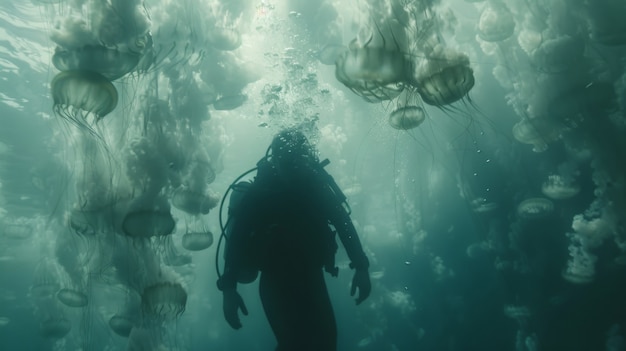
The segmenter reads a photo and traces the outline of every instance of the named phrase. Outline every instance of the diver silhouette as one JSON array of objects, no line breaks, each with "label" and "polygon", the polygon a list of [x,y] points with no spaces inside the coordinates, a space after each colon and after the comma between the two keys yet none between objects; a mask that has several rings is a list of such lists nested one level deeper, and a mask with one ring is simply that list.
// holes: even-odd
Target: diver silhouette
[{"label": "diver silhouette", "polygon": [[355,270],[351,287],[352,297],[358,290],[357,305],[365,300],[372,291],[368,269],[369,263],[352,222],[345,197],[332,178],[323,168],[328,161],[320,163],[315,150],[304,135],[295,128],[282,131],[275,136],[265,156],[257,164],[257,173],[253,182],[234,183],[229,206],[229,220],[226,226],[225,268],[217,284],[223,295],[223,310],[226,321],[234,329],[242,328],[238,313],[248,314],[244,301],[237,291],[237,283],[248,283],[255,280],[260,270],[259,293],[266,316],[278,342],[277,351],[336,351],[337,328],[334,314],[322,270],[336,276],[338,271],[334,261],[337,245],[335,239],[336,232],[350,259],[350,267]]}]

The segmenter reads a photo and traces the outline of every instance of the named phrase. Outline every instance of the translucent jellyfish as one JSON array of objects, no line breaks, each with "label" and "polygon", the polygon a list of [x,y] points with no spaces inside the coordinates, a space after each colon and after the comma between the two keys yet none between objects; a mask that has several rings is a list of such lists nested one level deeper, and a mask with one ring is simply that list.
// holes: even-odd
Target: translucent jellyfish
[{"label": "translucent jellyfish", "polygon": [[595,265],[597,261],[597,257],[591,254],[582,247],[581,240],[579,236],[572,234],[568,234],[572,242],[568,248],[570,257],[565,268],[562,273],[562,277],[569,282],[576,284],[586,284],[590,283],[594,280],[595,272]]},{"label": "translucent jellyfish", "polygon": [[480,197],[473,199],[470,203],[473,212],[478,213],[488,213],[493,211],[498,208],[498,204],[494,202],[490,202],[485,198]]},{"label": "translucent jellyfish", "polygon": [[478,36],[483,40],[489,42],[499,42],[507,39],[513,35],[515,28],[515,22],[513,16],[505,4],[497,2],[490,2],[488,6],[485,7],[480,16],[478,27]]},{"label": "translucent jellyfish", "polygon": [[4,237],[11,239],[21,240],[30,238],[33,234],[34,229],[31,224],[25,223],[9,223],[3,222],[5,223],[1,223],[0,233],[2,233]]},{"label": "translucent jellyfish", "polygon": [[175,227],[175,221],[169,209],[139,209],[128,212],[124,218],[122,224],[122,230],[125,235],[135,238],[147,238],[155,236],[163,236],[171,234]]},{"label": "translucent jellyfish", "polygon": [[213,107],[217,110],[232,110],[237,108],[241,106],[247,100],[247,96],[243,94],[237,94],[235,95],[227,96],[223,96],[219,98],[213,103]]},{"label": "translucent jellyfish", "polygon": [[167,236],[163,243],[164,247],[163,254],[163,260],[166,265],[175,267],[182,266],[192,263],[192,257],[187,253],[180,253],[174,244],[171,236]]},{"label": "translucent jellyfish", "polygon": [[57,293],[57,299],[67,306],[72,307],[83,307],[87,306],[88,302],[88,297],[83,293],[79,291],[71,289],[66,288],[60,289]]},{"label": "translucent jellyfish", "polygon": [[181,285],[177,283],[162,282],[146,287],[141,295],[141,309],[145,315],[161,320],[173,320],[179,317],[185,310],[187,298],[187,294]]},{"label": "translucent jellyfish", "polygon": [[530,198],[523,201],[518,205],[517,210],[518,215],[523,218],[532,219],[541,218],[546,216],[551,213],[554,209],[554,205],[550,200],[543,198]]},{"label": "translucent jellyfish", "polygon": [[188,232],[183,235],[182,242],[182,246],[186,249],[192,251],[198,251],[206,249],[212,245],[213,241],[213,234],[209,231],[201,231],[199,232]]},{"label": "translucent jellyfish", "polygon": [[134,325],[133,321],[129,317],[122,315],[116,315],[118,314],[112,316],[109,320],[109,327],[118,335],[123,337],[127,337],[129,336]]},{"label": "translucent jellyfish", "polygon": [[139,54],[128,52],[123,52],[117,49],[105,47],[98,45],[86,46],[77,49],[69,50],[57,47],[52,58],[52,62],[56,68],[62,71],[72,71],[76,70],[96,72],[100,74],[110,81],[120,78],[135,69],[139,62],[140,56]]},{"label": "translucent jellyfish", "polygon": [[34,280],[30,290],[31,295],[36,299],[45,300],[43,299],[53,298],[56,293],[59,289],[59,277],[58,279],[59,272],[57,262],[47,258],[37,264],[34,273]]},{"label": "translucent jellyfish", "polygon": [[530,310],[526,306],[512,305],[506,305],[503,310],[505,315],[509,318],[516,320],[519,324],[525,323],[532,315]]},{"label": "translucent jellyfish", "polygon": [[516,140],[522,143],[533,145],[533,152],[542,152],[548,149],[548,143],[549,143],[559,139],[564,128],[557,123],[547,118],[537,118],[533,119],[523,119],[514,125],[513,130],[513,135]]},{"label": "translucent jellyfish", "polygon": [[380,48],[370,48],[366,46],[361,48],[352,48],[344,52],[337,58],[335,74],[337,80],[346,86],[356,94],[360,96],[369,102],[378,102],[392,99],[398,96],[404,88],[403,83],[412,70],[411,63],[402,52]]},{"label": "translucent jellyfish", "polygon": [[185,186],[181,186],[174,191],[172,195],[172,205],[181,210],[193,215],[202,214],[208,214],[210,210],[216,206],[220,199],[210,194],[197,192]]},{"label": "translucent jellyfish", "polygon": [[118,94],[116,89],[111,82],[99,73],[88,71],[74,70],[62,72],[56,75],[52,81],[51,86],[54,112],[59,116],[69,121],[78,127],[86,129],[93,133],[93,126],[116,107],[118,99]]},{"label": "translucent jellyfish", "polygon": [[542,185],[542,193],[548,197],[557,200],[568,199],[577,195],[580,191],[580,186],[571,179],[566,178],[558,175],[550,175],[546,181]]},{"label": "translucent jellyfish", "polygon": [[423,108],[419,106],[403,106],[392,111],[389,116],[389,123],[394,129],[403,130],[407,130],[415,128],[419,126],[425,119],[426,114]]},{"label": "translucent jellyfish", "polygon": [[40,323],[40,333],[43,337],[51,339],[60,339],[64,337],[69,333],[71,329],[71,325],[70,321],[60,315],[59,317],[52,317],[45,320]]},{"label": "translucent jellyfish", "polygon": [[240,32],[236,28],[224,26],[215,26],[207,33],[207,37],[211,45],[216,49],[226,51],[235,50],[240,46],[242,42],[242,38]]},{"label": "translucent jellyfish", "polygon": [[432,106],[443,107],[465,98],[474,85],[475,81],[473,71],[469,65],[469,59],[464,55],[453,54],[454,58],[447,55],[438,55],[429,58],[427,63],[423,68],[420,73],[416,75],[414,85],[424,102]]}]

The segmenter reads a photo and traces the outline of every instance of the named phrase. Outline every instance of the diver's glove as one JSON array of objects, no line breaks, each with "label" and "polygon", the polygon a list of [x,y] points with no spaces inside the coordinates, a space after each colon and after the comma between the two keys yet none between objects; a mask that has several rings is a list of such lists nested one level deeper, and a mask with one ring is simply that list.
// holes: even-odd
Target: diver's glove
[{"label": "diver's glove", "polygon": [[358,305],[366,299],[370,295],[371,289],[371,284],[368,269],[366,268],[356,268],[352,281],[351,288],[351,296],[355,295],[357,287],[359,291],[358,297],[356,299],[356,304]]},{"label": "diver's glove", "polygon": [[223,292],[223,310],[224,316],[229,325],[234,329],[240,329],[242,326],[238,314],[238,310],[241,309],[242,314],[248,316],[248,311],[246,307],[242,298],[236,289],[224,289]]}]

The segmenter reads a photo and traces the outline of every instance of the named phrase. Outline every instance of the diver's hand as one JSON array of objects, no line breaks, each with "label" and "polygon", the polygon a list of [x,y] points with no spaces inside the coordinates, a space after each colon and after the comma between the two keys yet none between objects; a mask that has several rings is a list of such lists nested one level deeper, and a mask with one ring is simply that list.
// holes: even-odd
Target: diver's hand
[{"label": "diver's hand", "polygon": [[224,316],[229,325],[234,329],[240,329],[242,326],[238,314],[238,310],[241,309],[242,314],[248,316],[248,311],[240,294],[234,289],[223,290],[223,310]]},{"label": "diver's hand", "polygon": [[357,287],[359,291],[358,297],[356,299],[356,304],[358,305],[366,299],[370,295],[371,289],[371,284],[368,269],[356,269],[353,278],[351,288],[351,296],[355,295]]}]

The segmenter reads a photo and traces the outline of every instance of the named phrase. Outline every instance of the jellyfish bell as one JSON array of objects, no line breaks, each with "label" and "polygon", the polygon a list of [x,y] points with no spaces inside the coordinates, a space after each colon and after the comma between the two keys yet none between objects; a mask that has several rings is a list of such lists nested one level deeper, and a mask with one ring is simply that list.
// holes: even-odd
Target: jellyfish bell
[{"label": "jellyfish bell", "polygon": [[100,74],[96,72],[80,70],[63,71],[56,75],[51,82],[51,86],[53,101],[53,107],[55,114],[69,121],[75,125],[93,132],[93,128],[97,122],[112,111],[116,107],[118,100],[118,94],[116,89],[110,81]]},{"label": "jellyfish bell", "polygon": [[335,63],[336,68],[335,73],[336,79],[357,94],[369,102],[378,102],[392,99],[398,96],[404,88],[404,83],[408,74],[413,71],[411,63],[402,52],[379,48],[361,47],[363,48],[352,48],[342,53],[337,59]]},{"label": "jellyfish bell", "polygon": [[548,143],[559,140],[564,129],[560,124],[547,118],[535,118],[533,119],[523,119],[513,126],[513,136],[518,141],[525,144],[529,144],[533,146],[533,151],[539,153],[548,149]]},{"label": "jellyfish bell", "polygon": [[559,200],[568,199],[573,197],[577,195],[580,191],[580,186],[573,181],[561,176],[557,175],[550,175],[546,181],[542,185],[542,193],[548,197],[555,200]]},{"label": "jellyfish bell", "polygon": [[400,130],[407,130],[415,128],[419,126],[425,119],[426,114],[423,108],[419,106],[404,106],[396,109],[390,113],[389,118],[389,123],[392,128]]},{"label": "jellyfish bell", "polygon": [[206,231],[192,232],[188,232],[183,235],[182,242],[182,246],[186,249],[190,251],[200,251],[205,249],[211,246],[213,242],[213,234],[208,230]]},{"label": "jellyfish bell", "polygon": [[134,326],[133,321],[127,316],[115,314],[110,318],[108,323],[110,328],[118,335],[122,337],[129,337],[130,333]]},{"label": "jellyfish bell", "polygon": [[478,27],[478,36],[483,40],[489,42],[498,42],[503,41],[512,36],[515,30],[515,22],[512,14],[504,3],[494,2],[490,2],[483,10],[480,16]]},{"label": "jellyfish bell", "polygon": [[168,235],[174,231],[176,223],[171,213],[169,204],[165,198],[145,195],[134,200],[130,203],[119,203],[115,217],[122,218],[118,226],[123,235],[133,238],[144,239],[152,237],[160,237]]},{"label": "jellyfish bell", "polygon": [[172,197],[172,205],[176,208],[193,215],[204,214],[208,214],[210,210],[216,206],[219,201],[218,198],[207,193],[195,191],[183,185],[182,185],[175,190],[174,191]]},{"label": "jellyfish bell", "polygon": [[141,295],[141,308],[144,315],[150,317],[160,320],[173,320],[178,318],[185,311],[187,298],[187,293],[179,283],[162,282],[146,287]]},{"label": "jellyfish bell", "polygon": [[88,305],[88,297],[83,293],[79,291],[72,289],[67,288],[63,288],[58,291],[56,295],[57,299],[65,305],[69,307],[84,307]]},{"label": "jellyfish bell", "polygon": [[537,219],[542,218],[548,215],[553,212],[554,208],[554,204],[549,200],[545,198],[535,197],[537,198],[529,198],[523,201],[518,205],[517,210],[517,214],[521,217],[527,219]]},{"label": "jellyfish bell", "polygon": [[139,62],[140,58],[139,54],[128,52],[123,52],[117,49],[109,48],[99,45],[89,45],[79,48],[70,50],[59,47],[56,48],[52,60],[53,65],[60,71],[72,71],[76,70],[97,72],[110,81],[115,80],[124,76],[135,69]]},{"label": "jellyfish bell", "polygon": [[70,332],[71,328],[71,324],[69,320],[61,316],[56,317],[52,317],[45,320],[40,323],[40,334],[44,337],[50,339],[60,339],[66,336]]},{"label": "jellyfish bell", "polygon": [[414,86],[424,102],[432,106],[443,107],[465,98],[473,87],[475,82],[472,68],[469,65],[469,59],[463,54],[441,52],[429,57],[416,73],[411,84]]}]

